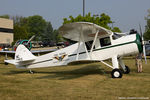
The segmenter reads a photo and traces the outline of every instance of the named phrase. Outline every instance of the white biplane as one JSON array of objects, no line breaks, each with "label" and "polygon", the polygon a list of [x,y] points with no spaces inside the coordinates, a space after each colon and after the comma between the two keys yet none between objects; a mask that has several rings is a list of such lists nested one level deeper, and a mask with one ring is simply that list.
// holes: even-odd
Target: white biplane
[{"label": "white biplane", "polygon": [[[33,55],[24,45],[19,45],[16,51],[14,60],[5,60],[5,62],[16,65],[17,68],[23,68],[28,69],[37,68],[50,67],[55,66],[66,65],[71,62],[80,61],[99,61],[111,68],[112,68],[112,73],[111,71],[112,78],[121,78],[122,76],[122,72],[119,67],[123,69],[124,73],[128,74],[130,71],[129,67],[128,67],[123,63],[122,58],[123,56],[134,55],[143,52],[142,40],[139,34],[134,34],[123,36],[122,36],[104,28],[92,23],[86,22],[74,22],[76,23],[65,24],[59,28],[59,32],[66,38],[78,42],[74,44],[69,46],[55,51],[44,55],[38,56],[38,57]],[[109,64],[107,63],[103,61],[109,59],[113,60],[112,61],[112,65]]]}]

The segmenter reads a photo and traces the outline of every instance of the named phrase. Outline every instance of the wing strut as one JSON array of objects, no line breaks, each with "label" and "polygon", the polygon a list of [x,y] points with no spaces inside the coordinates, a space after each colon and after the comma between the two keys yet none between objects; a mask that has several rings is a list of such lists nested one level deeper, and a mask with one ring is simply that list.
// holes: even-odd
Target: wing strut
[{"label": "wing strut", "polygon": [[86,48],[84,37],[82,33],[81,35],[82,41],[87,55],[87,57],[91,59],[88,52],[87,47]]},{"label": "wing strut", "polygon": [[[77,52],[76,60],[78,60],[79,56],[79,52],[80,48],[81,39],[80,37],[79,39]],[[80,36],[81,38],[81,33],[80,32]]]},{"label": "wing strut", "polygon": [[89,53],[85,44],[85,38],[84,40],[82,25],[81,27],[81,31],[80,32],[78,46],[76,60],[80,59],[79,58],[79,55],[81,44],[82,41],[88,58],[90,58],[91,61],[92,59],[92,54],[95,43],[96,42],[99,31],[96,32],[93,43],[92,42],[92,46],[90,50],[90,53]]},{"label": "wing strut", "polygon": [[81,31],[80,32],[78,46],[76,60],[80,59],[79,58],[79,55],[81,42],[83,42],[84,47],[87,55],[87,57],[91,59],[88,52],[87,47],[86,47],[84,38],[83,34],[83,30],[82,27],[83,29],[82,25],[80,29]]},{"label": "wing strut", "polygon": [[90,52],[90,57],[92,61],[92,54],[95,43],[99,32],[98,30],[95,35],[94,40],[92,44],[92,46]]}]

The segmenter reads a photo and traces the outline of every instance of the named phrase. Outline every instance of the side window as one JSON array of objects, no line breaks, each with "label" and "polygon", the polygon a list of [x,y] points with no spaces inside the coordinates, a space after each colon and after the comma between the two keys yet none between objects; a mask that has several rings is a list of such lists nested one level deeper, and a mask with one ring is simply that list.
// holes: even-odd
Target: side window
[{"label": "side window", "polygon": [[[85,43],[87,50],[91,50],[93,42],[93,40],[91,41],[85,42]],[[92,49],[95,49],[95,45],[94,48]]]},{"label": "side window", "polygon": [[106,38],[101,38],[100,41],[101,47],[102,47],[106,46],[111,45],[110,37],[104,37]]}]

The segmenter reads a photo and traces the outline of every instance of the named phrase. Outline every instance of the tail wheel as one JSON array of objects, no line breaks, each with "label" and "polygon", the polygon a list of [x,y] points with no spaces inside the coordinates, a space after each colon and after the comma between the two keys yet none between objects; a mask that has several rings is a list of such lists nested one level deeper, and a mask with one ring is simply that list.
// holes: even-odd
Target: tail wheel
[{"label": "tail wheel", "polygon": [[5,61],[5,65],[8,65],[7,61],[6,63]]},{"label": "tail wheel", "polygon": [[112,78],[122,78],[122,73],[120,69],[113,69],[111,73]]},{"label": "tail wheel", "polygon": [[125,69],[124,74],[129,74],[130,72],[130,71],[129,67],[125,65]]}]

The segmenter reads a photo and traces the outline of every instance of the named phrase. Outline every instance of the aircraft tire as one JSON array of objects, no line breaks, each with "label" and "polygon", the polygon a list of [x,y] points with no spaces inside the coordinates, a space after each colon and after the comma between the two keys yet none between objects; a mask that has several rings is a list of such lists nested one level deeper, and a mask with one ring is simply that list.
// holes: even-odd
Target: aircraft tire
[{"label": "aircraft tire", "polygon": [[8,65],[8,63],[6,62],[3,64]]},{"label": "aircraft tire", "polygon": [[125,65],[126,72],[125,70],[124,73],[125,74],[129,74],[130,72],[130,68],[129,67]]},{"label": "aircraft tire", "polygon": [[112,78],[122,78],[122,73],[120,69],[113,69],[111,73]]}]

